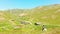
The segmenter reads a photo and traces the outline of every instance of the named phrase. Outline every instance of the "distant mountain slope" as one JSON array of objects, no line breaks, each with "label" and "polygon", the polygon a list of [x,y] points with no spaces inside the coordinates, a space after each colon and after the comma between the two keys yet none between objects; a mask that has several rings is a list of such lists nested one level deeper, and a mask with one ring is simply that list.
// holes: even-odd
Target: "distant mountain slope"
[{"label": "distant mountain slope", "polygon": [[[6,11],[3,11],[4,12],[0,11],[1,14],[0,15],[6,17],[6,18],[13,18],[13,19],[18,19],[18,20],[21,20],[19,19],[21,16],[24,16],[21,19],[23,19],[23,20],[29,20],[30,19],[32,20],[33,17],[33,21],[32,21],[33,22],[33,21],[41,21],[41,22],[45,22],[49,24],[51,23],[52,24],[53,23],[53,24],[56,23],[56,24],[59,24],[60,21],[60,5],[59,4],[55,4],[55,5],[48,5],[48,6],[37,7],[32,9],[12,9],[12,10],[6,10]],[[4,15],[1,15],[2,13],[4,13]],[[2,13],[1,12],[2,12]],[[24,14],[24,15],[23,15]],[[24,19],[23,18],[24,18]]]},{"label": "distant mountain slope", "polygon": [[[10,33],[13,34],[13,31],[15,34],[19,33],[19,34],[22,34],[22,33],[25,34],[26,33],[30,34],[32,32],[32,34],[37,34],[37,33],[41,34],[41,28],[42,26],[35,26],[34,23],[38,22],[41,23],[41,25],[43,25],[44,24],[47,25],[47,29],[49,30],[46,32],[48,34],[48,33],[55,33],[54,31],[56,31],[56,34],[59,33],[60,34],[60,31],[58,30],[60,25],[60,4],[55,4],[55,5],[41,6],[41,7],[40,6],[39,7],[36,7],[31,9],[9,9],[9,10],[0,11],[0,33],[3,33],[4,32],[4,34],[8,32],[10,34]],[[23,22],[27,22],[27,23],[29,24],[29,23],[33,25],[22,25]],[[28,22],[30,22],[28,23]],[[26,23],[25,23],[26,24]],[[58,28],[57,28],[58,27]],[[50,29],[49,28],[50,28]],[[35,29],[35,30],[34,30]]]}]

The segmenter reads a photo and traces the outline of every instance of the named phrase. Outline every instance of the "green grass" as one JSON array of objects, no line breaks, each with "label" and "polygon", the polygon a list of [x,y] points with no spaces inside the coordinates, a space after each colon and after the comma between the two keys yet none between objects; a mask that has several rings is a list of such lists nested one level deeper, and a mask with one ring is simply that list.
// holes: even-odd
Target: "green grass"
[{"label": "green grass", "polygon": [[[58,11],[60,8],[60,6],[56,5],[57,8],[50,8],[52,9],[49,8],[50,6],[43,6],[42,8],[37,7],[29,10],[25,9],[27,10],[20,9],[16,9],[10,10],[0,11],[0,13],[3,13],[2,15],[0,14],[0,17],[6,18],[3,20],[0,19],[0,34],[60,34],[60,28],[59,30],[60,26],[59,27],[60,23],[60,12],[55,12]],[[30,21],[32,24],[22,25],[20,21]],[[47,28],[47,31],[43,32],[42,29],[42,25],[45,24]],[[33,24],[36,23],[37,22],[42,22],[40,23],[42,24],[37,26]],[[19,14],[22,14],[20,13],[24,13],[28,15],[23,16],[19,16]],[[13,27],[18,26],[20,27],[18,28],[16,28],[16,29]],[[9,20],[15,20],[11,23]],[[53,19],[51,16],[54,15],[53,17],[57,17]],[[41,18],[45,16],[46,16],[48,18]],[[3,27],[7,28],[5,29],[1,27]],[[15,25],[11,24],[14,23],[15,23]],[[53,7],[55,6],[51,6],[52,7]],[[48,9],[46,10],[43,9]],[[10,12],[11,10],[11,14]],[[17,10],[17,11],[16,12],[16,10]]]}]

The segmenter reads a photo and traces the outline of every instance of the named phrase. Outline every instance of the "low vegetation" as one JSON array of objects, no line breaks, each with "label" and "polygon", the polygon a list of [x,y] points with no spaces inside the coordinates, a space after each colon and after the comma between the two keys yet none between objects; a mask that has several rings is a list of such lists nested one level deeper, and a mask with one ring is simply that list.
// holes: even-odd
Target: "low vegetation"
[{"label": "low vegetation", "polygon": [[[11,9],[2,11],[0,9],[0,34],[60,34],[60,5],[58,4],[54,4],[56,5],[52,5],[46,6],[38,7],[30,9],[12,9],[10,10]],[[46,25],[47,31],[42,31],[42,25]],[[36,23],[39,22],[38,25],[35,25],[35,23]]]}]

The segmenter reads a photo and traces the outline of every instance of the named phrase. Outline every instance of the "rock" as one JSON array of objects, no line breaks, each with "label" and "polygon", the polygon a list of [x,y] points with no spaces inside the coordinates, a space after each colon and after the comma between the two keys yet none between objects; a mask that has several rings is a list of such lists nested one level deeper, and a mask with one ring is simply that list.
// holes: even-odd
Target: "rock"
[{"label": "rock", "polygon": [[21,24],[27,25],[28,24],[33,24],[31,22],[27,21],[21,21],[20,20]]}]

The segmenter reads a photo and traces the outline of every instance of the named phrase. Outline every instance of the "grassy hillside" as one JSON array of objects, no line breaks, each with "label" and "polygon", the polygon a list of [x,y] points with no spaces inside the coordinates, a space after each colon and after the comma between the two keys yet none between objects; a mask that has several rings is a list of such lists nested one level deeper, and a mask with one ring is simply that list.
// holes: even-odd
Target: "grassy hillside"
[{"label": "grassy hillside", "polygon": [[[0,34],[60,34],[60,28],[59,30],[60,26],[60,5],[58,4],[54,4],[56,5],[43,6],[30,9],[14,9],[8,10],[0,11]],[[47,31],[43,32],[42,30],[42,26],[43,24],[46,25],[47,29]],[[28,23],[32,23],[30,24],[21,24],[21,21],[24,21],[22,22],[26,21]],[[42,24],[37,26],[33,24],[35,23],[38,22]]]}]

